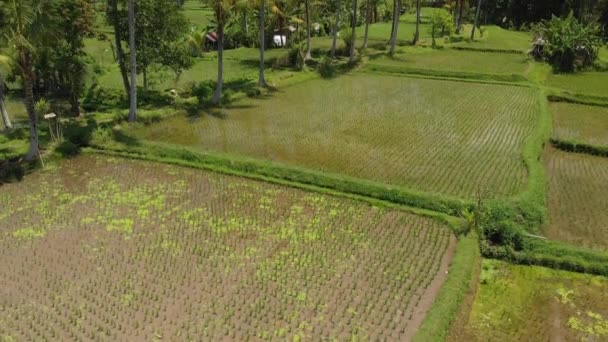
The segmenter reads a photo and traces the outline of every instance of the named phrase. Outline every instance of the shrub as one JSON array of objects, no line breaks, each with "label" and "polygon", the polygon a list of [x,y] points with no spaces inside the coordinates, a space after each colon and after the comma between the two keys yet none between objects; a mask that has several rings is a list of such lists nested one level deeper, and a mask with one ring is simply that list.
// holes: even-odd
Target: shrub
[{"label": "shrub", "polygon": [[198,103],[199,107],[202,107],[210,102],[214,91],[215,85],[213,81],[203,81],[196,84],[193,84],[191,88],[191,94],[198,99]]},{"label": "shrub", "polygon": [[75,144],[68,140],[65,140],[57,146],[55,150],[55,151],[59,153],[63,156],[65,157],[69,157],[78,155],[80,151],[80,148]]},{"label": "shrub", "polygon": [[591,65],[597,60],[599,49],[603,45],[601,28],[597,22],[591,22],[587,24],[583,24],[576,19],[571,12],[567,17],[561,18],[553,16],[550,20],[545,20],[535,26],[534,30],[539,38],[535,42],[535,47],[534,52],[538,53],[539,46],[543,46],[540,53],[544,59],[550,63],[555,71],[564,72],[573,72],[582,69]]},{"label": "shrub", "polygon": [[320,75],[324,78],[331,78],[335,76],[336,72],[336,68],[331,58],[324,56],[321,60],[321,61],[318,65],[317,69]]},{"label": "shrub", "polygon": [[343,50],[345,55],[346,54],[350,52],[351,45],[353,42],[352,28],[344,28],[340,33],[340,37],[342,38],[345,45]]},{"label": "shrub", "polygon": [[121,107],[126,107],[127,105],[126,97],[124,95],[124,90],[101,87],[94,83],[86,92],[82,104],[83,108],[87,111],[106,111]]},{"label": "shrub", "polygon": [[21,181],[25,175],[25,171],[23,167],[20,163],[16,162],[15,163],[11,162],[7,162],[0,165],[0,184],[14,180]]}]

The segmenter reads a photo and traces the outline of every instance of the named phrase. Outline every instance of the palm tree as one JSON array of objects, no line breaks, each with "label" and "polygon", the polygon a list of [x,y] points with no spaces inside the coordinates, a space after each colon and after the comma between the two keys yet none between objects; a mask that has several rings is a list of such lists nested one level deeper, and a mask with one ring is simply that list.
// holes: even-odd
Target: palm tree
[{"label": "palm tree", "polygon": [[394,55],[395,48],[398,32],[399,20],[400,22],[401,7],[400,0],[394,0],[394,4],[393,9],[394,7],[393,20],[393,26],[390,44],[390,53],[389,51],[390,57]]},{"label": "palm tree", "polygon": [[305,0],[305,4],[306,28],[307,39],[306,44],[306,51],[305,60],[309,60],[312,58],[311,53],[311,35],[310,14],[310,7],[309,0]]},{"label": "palm tree", "polygon": [[462,24],[464,4],[464,0],[460,0],[460,4],[458,18],[457,23],[456,34],[460,34],[461,28],[462,28]]},{"label": "palm tree", "polygon": [[202,56],[204,50],[205,36],[206,36],[204,31],[193,30],[190,34],[188,34],[186,38],[186,42],[188,45],[191,51],[197,55],[195,56]]},{"label": "palm tree", "polygon": [[135,5],[134,0],[129,0],[128,5],[128,19],[129,41],[130,65],[131,76],[130,93],[129,97],[130,105],[128,120],[130,122],[135,122],[137,117],[137,90],[136,86],[137,80],[137,68],[136,55],[135,32]]},{"label": "palm tree", "polygon": [[482,3],[482,0],[478,0],[476,11],[473,28],[472,27],[471,36],[471,41],[473,41],[474,40],[475,30],[478,24],[479,14],[480,16],[480,11]]},{"label": "palm tree", "polygon": [[364,40],[362,48],[367,50],[368,42],[368,38],[369,28],[371,17],[371,0],[367,0],[366,9],[366,22],[365,27]]},{"label": "palm tree", "polygon": [[260,63],[259,74],[258,85],[262,87],[266,87],[267,85],[265,78],[265,64],[264,66],[265,60],[264,56],[265,48],[265,26],[266,22],[265,19],[266,3],[265,5],[266,0],[260,0],[259,17],[259,33],[260,45],[259,49],[260,55]]},{"label": "palm tree", "polygon": [[218,72],[216,89],[211,102],[217,106],[220,102],[222,94],[223,80],[223,65],[224,43],[224,32],[225,26],[235,5],[235,0],[202,0],[207,4],[212,7],[214,12],[217,35],[218,53]]},{"label": "palm tree", "polygon": [[335,54],[337,43],[337,38],[340,19],[341,7],[341,0],[338,0],[337,4],[335,20],[335,24],[334,25],[332,35],[333,33],[333,39],[331,51],[331,57],[335,59]]},{"label": "palm tree", "polygon": [[2,117],[2,121],[6,129],[12,129],[12,124],[8,115],[5,104],[4,99],[5,84],[4,81],[3,76],[0,72],[0,116]]},{"label": "palm tree", "polygon": [[48,37],[52,36],[53,30],[48,21],[52,3],[52,0],[9,0],[5,7],[5,14],[6,26],[3,30],[2,35],[14,49],[15,56],[13,63],[20,73],[24,92],[24,101],[28,116],[30,133],[29,146],[25,159],[33,160],[40,155],[37,121],[33,85],[34,81],[33,62],[33,56],[37,48],[43,43],[52,44]]},{"label": "palm tree", "polygon": [[420,19],[421,13],[421,2],[422,1],[418,0],[416,2],[416,28],[414,37],[413,41],[413,45],[416,45],[419,39],[420,33],[420,25],[421,17]]},{"label": "palm tree", "polygon": [[121,37],[121,24],[120,26],[118,7],[117,0],[109,0],[109,10],[112,24],[114,32],[115,43],[116,47],[116,57],[118,62],[121,75],[126,96],[130,97],[130,88],[131,90],[129,79],[125,55],[122,44]]},{"label": "palm tree", "polygon": [[353,0],[353,9],[352,28],[350,50],[350,52],[349,63],[353,63],[355,59],[355,48],[356,36],[357,14],[357,0]]}]

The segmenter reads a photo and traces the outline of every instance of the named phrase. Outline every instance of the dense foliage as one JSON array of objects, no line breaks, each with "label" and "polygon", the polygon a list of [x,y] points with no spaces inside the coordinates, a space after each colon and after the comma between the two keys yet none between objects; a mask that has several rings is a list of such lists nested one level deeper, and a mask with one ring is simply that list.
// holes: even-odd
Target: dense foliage
[{"label": "dense foliage", "polygon": [[596,22],[592,22],[585,24],[578,20],[570,13],[567,17],[563,18],[554,16],[549,20],[543,21],[534,28],[537,34],[544,42],[543,53],[544,57],[553,67],[557,71],[570,72],[582,69],[591,66],[597,58],[599,49],[603,44],[600,27]]}]

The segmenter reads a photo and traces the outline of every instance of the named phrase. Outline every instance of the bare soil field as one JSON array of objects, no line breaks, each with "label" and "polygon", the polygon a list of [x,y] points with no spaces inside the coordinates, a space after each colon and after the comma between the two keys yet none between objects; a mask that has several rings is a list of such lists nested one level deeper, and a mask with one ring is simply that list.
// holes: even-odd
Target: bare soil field
[{"label": "bare soil field", "polygon": [[434,219],[420,217],[394,209],[378,208],[364,203],[218,174],[167,165],[106,157],[82,156],[49,167],[26,178],[24,182],[3,185],[0,194],[0,337],[21,340],[180,340],[311,339],[352,339],[407,340],[421,322],[446,273],[454,243],[452,231]]}]

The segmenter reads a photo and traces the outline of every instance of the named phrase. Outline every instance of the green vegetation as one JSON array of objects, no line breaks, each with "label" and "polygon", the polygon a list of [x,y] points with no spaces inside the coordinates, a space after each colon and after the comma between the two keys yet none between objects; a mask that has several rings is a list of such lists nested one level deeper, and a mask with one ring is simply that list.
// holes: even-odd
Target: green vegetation
[{"label": "green vegetation", "polygon": [[417,332],[414,341],[434,341],[445,340],[461,305],[474,280],[475,269],[479,261],[479,250],[477,245],[476,236],[470,235],[459,240],[455,254],[450,268],[448,277],[431,309],[428,313],[423,323]]},{"label": "green vegetation", "polygon": [[500,261],[484,260],[480,280],[479,288],[466,327],[459,331],[455,340],[473,340],[477,341],[496,340],[525,340],[532,336],[539,340],[552,340],[558,338],[569,340],[602,340],[608,337],[608,280],[604,277],[591,276],[530,266],[514,266]]},{"label": "green vegetation", "polygon": [[608,112],[608,108],[596,106],[589,106],[565,103],[552,103],[550,106],[554,120],[554,125],[553,139],[557,142],[563,141],[570,142],[575,145],[597,146],[600,150],[603,147],[608,149]]},{"label": "green vegetation", "polygon": [[[441,284],[434,277],[447,271],[454,238],[448,228],[436,220],[412,215],[401,211],[260,182],[179,167],[104,157],[83,156],[67,161],[62,161],[45,171],[33,175],[24,183],[5,185],[0,196],[0,255],[3,263],[0,269],[7,294],[4,310],[8,314],[0,316],[0,334],[26,339],[49,338],[56,336],[88,337],[92,334],[121,339],[152,338],[156,335],[177,337],[198,336],[219,339],[227,336],[238,340],[271,336],[292,339],[302,336],[325,338],[367,338],[377,336],[402,340],[415,331]],[[52,308],[55,320],[49,320],[46,307]],[[14,273],[6,265],[28,271]],[[398,322],[384,319],[385,315],[399,318]],[[26,298],[32,305],[21,305]],[[48,272],[58,267],[62,272]]]},{"label": "green vegetation", "polygon": [[581,246],[596,248],[605,251],[608,247],[608,232],[605,228],[608,217],[605,209],[608,204],[608,198],[606,194],[608,190],[608,159],[605,158],[565,152],[549,149],[546,156],[546,161],[549,178],[549,207],[550,219],[544,230],[548,237]]},{"label": "green vegetation", "polygon": [[[491,192],[495,198],[518,194],[526,184],[526,171],[520,160],[524,141],[534,130],[536,123],[534,112],[536,97],[530,89],[518,87],[495,86],[370,75],[351,75],[328,81],[319,80],[295,85],[274,96],[271,101],[265,99],[243,101],[237,106],[199,117],[176,116],[160,124],[132,130],[133,135],[140,139],[167,142],[196,147],[202,151],[215,151],[259,158],[331,173],[340,173],[353,177],[434,193],[467,198],[481,188]],[[492,109],[485,108],[481,98],[493,98]],[[340,90],[340,97],[327,95],[335,88]]]},{"label": "green vegetation", "polygon": [[[608,276],[608,238],[606,231],[608,80],[608,48],[597,45],[599,31],[578,25],[579,18],[608,18],[608,0],[585,5],[554,0],[526,4],[511,0],[483,0],[474,39],[471,31],[478,1],[450,1],[442,8],[424,8],[416,14],[416,2],[349,1],[121,0],[94,2],[83,0],[23,0],[0,6],[0,77],[7,83],[0,96],[14,127],[0,132],[0,278],[5,280],[0,319],[0,340],[69,340],[101,338],[111,340],[308,340],[470,340],[537,339],[606,340],[606,317],[603,279],[536,268],[529,265]],[[527,56],[533,42],[531,27],[552,14],[559,15],[540,31],[550,44],[530,55],[552,62],[556,68]],[[274,34],[287,34],[286,47],[273,47]],[[480,255],[522,266],[486,260],[478,284]],[[129,44],[128,22],[134,25],[137,44]],[[332,32],[341,32],[334,57]],[[262,26],[265,34],[264,50],[259,48]],[[563,69],[581,71],[575,74],[554,74]],[[49,136],[51,120],[56,131],[59,138]],[[130,21],[127,4],[137,8]],[[350,46],[353,22],[357,40]],[[137,63],[138,77],[129,73]],[[420,15],[419,37],[414,37]],[[39,24],[54,24],[38,31]],[[401,5],[404,15],[394,15]]]}]

